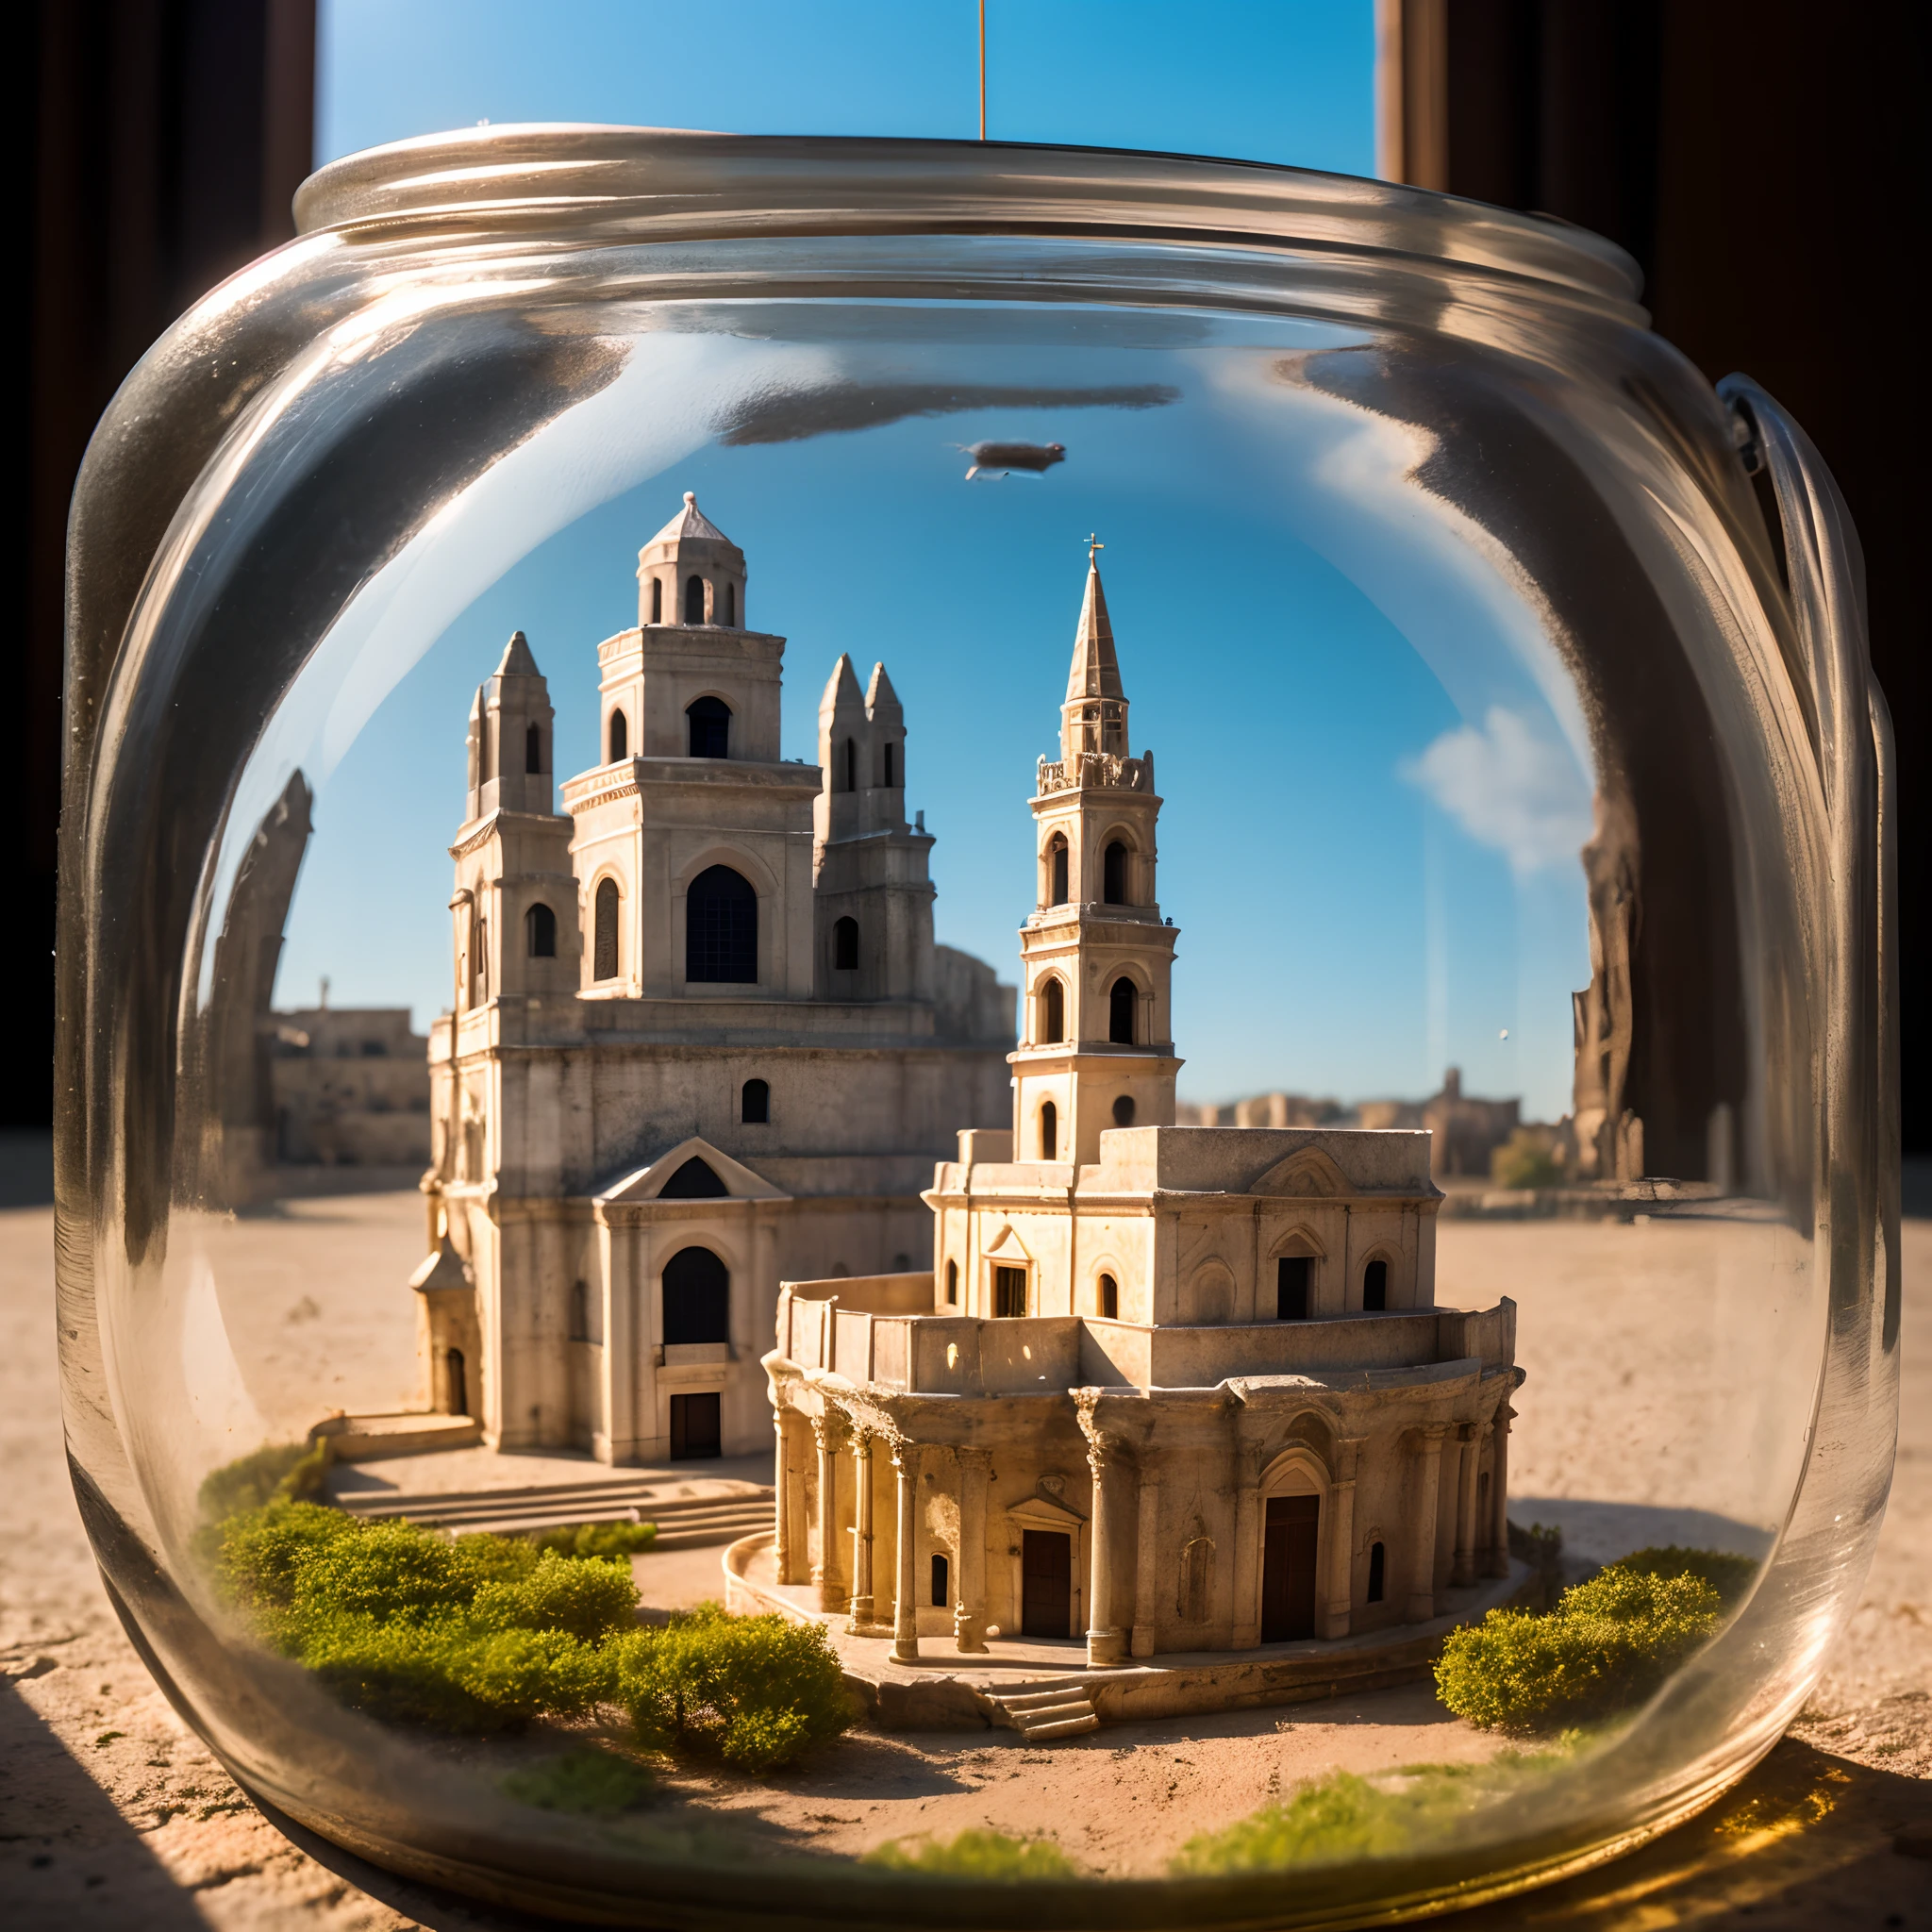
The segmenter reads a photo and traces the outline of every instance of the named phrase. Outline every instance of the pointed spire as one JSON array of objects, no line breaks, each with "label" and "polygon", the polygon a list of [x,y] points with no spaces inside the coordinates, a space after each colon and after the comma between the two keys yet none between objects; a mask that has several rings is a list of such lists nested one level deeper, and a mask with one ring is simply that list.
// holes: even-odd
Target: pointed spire
[{"label": "pointed spire", "polygon": [[827,719],[839,710],[850,708],[863,709],[865,701],[858,686],[849,655],[841,653],[823,693],[819,708],[821,719]]},{"label": "pointed spire", "polygon": [[698,509],[694,492],[687,490],[683,496],[683,507],[646,545],[661,542],[675,542],[689,539],[703,539],[729,543],[729,540]]},{"label": "pointed spire", "polygon": [[1066,694],[1069,704],[1085,698],[1121,698],[1124,696],[1116,656],[1113,635],[1096,559],[1091,556]]},{"label": "pointed spire", "polygon": [[865,695],[865,706],[869,716],[876,717],[882,707],[904,713],[883,662],[877,662],[874,666],[871,681]]},{"label": "pointed spire", "polygon": [[513,675],[518,675],[537,676],[541,675],[524,632],[520,629],[513,633],[496,671],[498,676]]}]

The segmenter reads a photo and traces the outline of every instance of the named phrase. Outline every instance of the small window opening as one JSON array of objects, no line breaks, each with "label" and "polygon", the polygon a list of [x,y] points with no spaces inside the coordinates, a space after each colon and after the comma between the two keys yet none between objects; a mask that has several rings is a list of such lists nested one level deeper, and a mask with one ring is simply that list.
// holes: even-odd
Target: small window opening
[{"label": "small window opening", "polygon": [[1131,1095],[1122,1094],[1112,1102],[1111,1114],[1113,1124],[1119,1129],[1132,1126],[1136,1113],[1136,1103]]},{"label": "small window opening", "polygon": [[859,932],[857,920],[845,915],[835,922],[833,932],[834,941],[834,968],[838,971],[857,971],[858,967]]},{"label": "small window opening", "polygon": [[1130,977],[1123,975],[1113,982],[1109,991],[1109,1028],[1108,1037],[1110,1043],[1132,1044],[1135,1041],[1135,1023],[1139,991]]},{"label": "small window opening", "polygon": [[1312,1257],[1306,1256],[1280,1257],[1277,1263],[1277,1320],[1307,1320],[1309,1314],[1312,1265]]},{"label": "small window opening", "polygon": [[1042,1043],[1059,1042],[1063,1040],[1065,1031],[1064,991],[1059,978],[1049,977],[1041,992],[1041,1037]]},{"label": "small window opening", "polygon": [[705,624],[705,581],[701,575],[693,575],[688,580],[685,591],[684,610],[684,623],[689,625],[701,625]]},{"label": "small window opening", "polygon": [[1366,1595],[1366,1602],[1378,1603],[1384,1600],[1386,1565],[1385,1545],[1379,1541],[1372,1544],[1369,1555],[1369,1570]]},{"label": "small window opening", "polygon": [[1099,1305],[1101,1318],[1108,1320],[1118,1319],[1119,1307],[1118,1285],[1114,1276],[1109,1274],[1103,1274],[1099,1279]]},{"label": "small window opening", "polygon": [[1386,1311],[1388,1305],[1388,1264],[1386,1259],[1377,1258],[1370,1261],[1364,1271],[1362,1307],[1365,1311]]},{"label": "small window opening", "polygon": [[857,791],[857,741],[848,737],[844,743],[844,790],[848,792]]},{"label": "small window opening", "polygon": [[1115,840],[1107,845],[1104,855],[1103,898],[1105,903],[1117,905],[1128,903],[1126,884],[1128,851],[1123,842]]},{"label": "small window opening", "polygon": [[1051,1162],[1057,1159],[1057,1137],[1058,1116],[1056,1104],[1050,1100],[1042,1104],[1040,1113],[1040,1127],[1041,1159]]},{"label": "small window opening", "polygon": [[689,729],[689,755],[693,758],[723,759],[729,757],[729,730],[731,712],[728,706],[717,696],[708,695],[699,697],[687,708]]},{"label": "small window opening", "polygon": [[525,729],[525,774],[541,774],[543,770],[541,730],[539,724],[532,723]]},{"label": "small window opening", "polygon": [[1049,846],[1051,876],[1049,905],[1057,906],[1067,903],[1069,876],[1068,847],[1064,837],[1056,834]]},{"label": "small window opening", "polygon": [[736,627],[738,622],[736,588],[734,581],[727,580],[724,586],[724,625],[728,627]]},{"label": "small window opening", "polygon": [[662,624],[663,599],[663,584],[661,578],[655,577],[651,578],[651,600],[650,622],[654,625]]},{"label": "small window opening", "polygon": [[1024,1268],[996,1266],[993,1270],[993,1313],[996,1318],[1022,1318],[1026,1313],[1026,1274]]},{"label": "small window opening", "polygon": [[958,1272],[957,1260],[948,1260],[946,1264],[945,1276],[945,1300],[948,1305],[957,1307],[958,1299]]},{"label": "small window opening", "polygon": [[768,1083],[759,1077],[744,1081],[741,1096],[741,1124],[769,1124],[770,1091]]},{"label": "small window opening", "polygon": [[897,782],[895,775],[895,746],[888,741],[882,747],[882,785],[889,790],[894,788]]},{"label": "small window opening", "polygon": [[608,762],[614,763],[622,761],[628,756],[627,743],[627,721],[623,709],[612,710],[608,727]]},{"label": "small window opening", "polygon": [[453,1347],[446,1350],[445,1358],[447,1403],[447,1414],[466,1417],[469,1413],[465,1359],[461,1350]]},{"label": "small window opening", "polygon": [[619,892],[615,881],[606,877],[597,887],[594,901],[593,977],[600,981],[616,978],[619,972],[618,923],[619,919]]},{"label": "small window opening", "polygon": [[569,1339],[574,1341],[589,1341],[588,1298],[588,1285],[582,1278],[572,1283],[570,1301],[570,1326]]},{"label": "small window opening", "polygon": [[943,1554],[934,1553],[930,1560],[930,1601],[933,1607],[945,1608],[950,1607],[949,1587],[949,1558]]},{"label": "small window opening", "polygon": [[529,957],[549,958],[557,956],[557,919],[552,908],[540,902],[531,907],[526,917]]}]

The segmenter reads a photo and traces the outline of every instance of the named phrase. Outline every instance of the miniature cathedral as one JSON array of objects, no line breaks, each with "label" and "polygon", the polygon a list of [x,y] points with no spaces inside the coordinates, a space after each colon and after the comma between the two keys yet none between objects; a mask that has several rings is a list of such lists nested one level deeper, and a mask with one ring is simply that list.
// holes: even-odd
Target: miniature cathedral
[{"label": "miniature cathedral", "polygon": [[639,623],[598,644],[597,759],[558,788],[549,687],[520,631],[471,708],[465,815],[451,846],[454,1003],[431,1035],[433,1166],[425,1177],[430,1253],[414,1277],[425,1406],[475,1418],[483,1441],[501,1449],[575,1446],[619,1464],[757,1451],[771,1440],[761,1369],[783,1274],[856,1275],[930,1265],[931,1221],[919,1191],[959,1129],[994,1124],[1007,1113],[1014,996],[984,963],[933,941],[929,834],[906,819],[907,722],[882,664],[862,691],[846,656],[837,660],[820,708],[817,764],[783,759],[779,733],[783,637],[749,627],[746,556],[686,495],[682,508],[638,554]]},{"label": "miniature cathedral", "polygon": [[932,1215],[934,1268],[784,1284],[768,1373],[778,1442],[775,1519],[766,1591],[774,1607],[841,1613],[854,1631],[891,1636],[895,1657],[912,1661],[926,1640],[972,1655],[1005,1638],[1084,1639],[1090,1664],[1388,1631],[1396,1642],[1507,1578],[1507,1456],[1515,1368],[1513,1303],[1468,1313],[1434,1304],[1436,1191],[1426,1132],[1175,1127],[1170,983],[1176,932],[1158,908],[1154,758],[1132,754],[1126,700],[1095,554],[1091,552],[1056,761],[1041,759],[1035,797],[1037,904],[1020,932],[1024,986],[1009,1129],[963,1131],[923,1197]]}]

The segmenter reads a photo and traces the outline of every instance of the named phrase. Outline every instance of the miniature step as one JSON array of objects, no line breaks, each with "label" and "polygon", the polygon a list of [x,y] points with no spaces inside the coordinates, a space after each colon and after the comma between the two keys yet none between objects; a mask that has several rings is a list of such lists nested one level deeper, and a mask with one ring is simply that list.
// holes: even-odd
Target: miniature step
[{"label": "miniature step", "polygon": [[456,1532],[525,1533],[587,1523],[650,1522],[658,1527],[653,1549],[667,1550],[726,1543],[771,1524],[774,1492],[748,1486],[735,1493],[684,1497],[655,1495],[648,1485],[605,1483],[490,1493],[350,1496],[338,1499],[347,1512],[368,1521],[406,1520]]},{"label": "miniature step", "polygon": [[1085,1686],[1078,1683],[1040,1691],[1007,1694],[982,1693],[993,1724],[1017,1730],[1029,1741],[1043,1742],[1097,1729],[1100,1722]]}]

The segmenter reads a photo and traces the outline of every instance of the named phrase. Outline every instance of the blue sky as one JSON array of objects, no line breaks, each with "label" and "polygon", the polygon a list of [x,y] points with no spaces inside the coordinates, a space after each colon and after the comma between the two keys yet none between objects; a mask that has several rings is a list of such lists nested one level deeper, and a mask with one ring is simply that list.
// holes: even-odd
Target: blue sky
[{"label": "blue sky", "polygon": [[[756,393],[775,362],[844,377],[818,317],[761,315],[754,329],[722,305],[638,341],[627,375],[496,492],[527,503],[575,450],[622,451],[606,491],[533,547],[505,539],[487,502],[460,509],[384,610],[357,618],[384,698],[347,705],[321,671],[261,760],[260,784],[297,758],[321,780],[316,832],[288,934],[277,1000],[307,1005],[327,973],[335,1004],[413,1004],[419,1025],[447,1001],[447,841],[460,814],[465,712],[513,628],[526,630],[557,704],[559,773],[593,762],[595,642],[636,620],[634,554],[689,490],[749,555],[751,622],[788,636],[784,754],[813,757],[817,698],[838,652],[887,662],[908,716],[908,798],[936,835],[937,933],[1012,974],[1032,874],[1027,796],[1036,757],[1052,750],[1091,528],[1098,528],[1137,748],[1154,748],[1161,793],[1160,900],[1182,929],[1174,993],[1184,1095],[1221,1099],[1278,1086],[1347,1097],[1430,1091],[1452,1058],[1474,1091],[1524,1092],[1532,1111],[1554,1116],[1568,1102],[1570,988],[1588,981],[1576,847],[1589,799],[1561,691],[1533,621],[1400,480],[1410,457],[1367,423],[1269,377],[1284,351],[1346,341],[1302,325],[1212,322],[1180,358],[1119,311],[1013,322],[1000,344],[973,339],[971,315],[910,314],[864,372],[969,382],[1169,383],[1176,399],[1161,408],[986,411],[738,448],[700,433],[639,455],[652,395]],[[490,118],[627,121],[766,131],[971,135],[974,112],[974,5],[443,4],[443,0],[324,0],[319,154]],[[1369,4],[1196,5],[1182,38],[1171,7],[996,0],[988,8],[992,136],[1226,154],[1357,173],[1372,166]],[[968,485],[953,444],[992,433],[1067,441],[1070,460],[1042,481]]]}]

